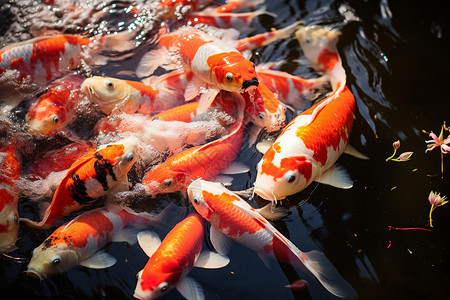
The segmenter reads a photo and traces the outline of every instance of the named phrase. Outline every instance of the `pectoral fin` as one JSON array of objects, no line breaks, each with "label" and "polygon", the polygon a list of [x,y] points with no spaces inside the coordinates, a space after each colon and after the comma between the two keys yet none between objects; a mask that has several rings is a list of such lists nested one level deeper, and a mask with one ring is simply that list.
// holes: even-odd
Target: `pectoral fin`
[{"label": "pectoral fin", "polygon": [[101,269],[110,267],[116,263],[117,259],[109,254],[103,251],[99,251],[84,261],[79,264],[83,266],[94,269]]},{"label": "pectoral fin", "polygon": [[198,258],[194,266],[197,267],[209,269],[213,269],[225,267],[229,262],[231,260],[227,257],[211,251],[203,251]]},{"label": "pectoral fin", "polygon": [[229,175],[236,174],[240,174],[248,172],[250,170],[248,166],[247,166],[242,163],[237,162],[233,162],[229,164],[229,166],[223,171],[221,172],[224,174],[231,174]]},{"label": "pectoral fin", "polygon": [[229,238],[213,226],[211,226],[210,231],[210,239],[212,244],[216,251],[222,255],[226,255],[229,251],[231,246],[231,239]]},{"label": "pectoral fin", "polygon": [[350,145],[348,143],[345,149],[344,148],[344,153],[348,154],[360,159],[367,160],[369,159],[369,157],[363,154]]},{"label": "pectoral fin", "polygon": [[346,170],[341,167],[335,165],[329,169],[324,172],[321,176],[314,180],[320,183],[330,185],[338,188],[347,189],[351,188],[353,186],[353,182],[349,176]]},{"label": "pectoral fin", "polygon": [[204,299],[204,295],[202,287],[193,279],[189,277],[186,277],[182,280],[176,285],[176,289],[179,291],[181,295],[187,299],[192,300],[202,300]]},{"label": "pectoral fin", "polygon": [[155,232],[147,231],[142,231],[138,233],[137,238],[138,241],[140,246],[145,253],[150,257],[151,257],[160,245],[161,241],[159,237]]}]

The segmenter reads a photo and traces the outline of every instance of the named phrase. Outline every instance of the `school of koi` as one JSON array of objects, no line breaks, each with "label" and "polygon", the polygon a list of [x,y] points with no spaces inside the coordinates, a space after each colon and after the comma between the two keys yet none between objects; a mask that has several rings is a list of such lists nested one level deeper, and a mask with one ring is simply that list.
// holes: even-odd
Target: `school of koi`
[{"label": "school of koi", "polygon": [[[229,239],[236,241],[257,252],[265,263],[265,256],[271,256],[307,269],[333,295],[343,298],[355,298],[355,292],[323,254],[317,251],[302,252],[267,221],[281,218],[288,213],[277,202],[304,189],[314,181],[342,188],[352,188],[352,181],[346,171],[333,165],[343,152],[366,158],[347,144],[354,119],[355,99],[346,86],[346,76],[336,47],[340,33],[333,29],[296,22],[284,28],[239,39],[240,31],[250,30],[254,17],[267,14],[261,0],[236,0],[219,6],[207,0],[145,2],[114,8],[116,13],[123,10],[133,25],[118,33],[95,31],[95,21],[88,32],[81,32],[76,22],[104,18],[109,11],[93,5],[91,9],[56,0],[42,2],[49,7],[68,12],[62,26],[70,27],[73,35],[55,31],[59,27],[35,28],[37,37],[3,47],[0,51],[0,87],[15,97],[1,98],[0,191],[0,253],[11,253],[15,248],[20,226],[29,226],[37,230],[57,228],[33,253],[26,274],[44,280],[78,265],[100,269],[113,265],[117,259],[101,250],[110,241],[138,242],[150,259],[138,276],[134,297],[138,299],[155,299],[175,287],[186,299],[204,299],[202,287],[187,275],[193,267],[218,268],[228,265]],[[280,39],[296,39],[308,61],[321,77],[306,79],[278,70],[279,62],[255,65],[249,58],[253,51]],[[161,242],[157,234],[148,231],[124,230],[130,227],[142,228],[162,224],[167,209],[157,215],[133,210],[132,201],[158,201],[159,194],[181,192],[197,211],[178,223]],[[252,194],[272,202],[261,209],[255,209],[235,193],[223,187],[231,184],[230,174],[246,173],[251,169],[258,170]],[[137,50],[145,52],[129,80],[108,77],[95,71],[122,55],[131,58]],[[265,154],[257,166],[248,166],[235,161],[241,148],[247,144]],[[37,198],[44,210],[42,217],[19,215],[19,205],[28,198]],[[202,250],[205,222],[211,223],[210,240],[217,252]],[[286,108],[298,115],[286,125]],[[260,141],[261,131],[277,138]],[[26,107],[26,114],[14,114],[16,106]]]}]

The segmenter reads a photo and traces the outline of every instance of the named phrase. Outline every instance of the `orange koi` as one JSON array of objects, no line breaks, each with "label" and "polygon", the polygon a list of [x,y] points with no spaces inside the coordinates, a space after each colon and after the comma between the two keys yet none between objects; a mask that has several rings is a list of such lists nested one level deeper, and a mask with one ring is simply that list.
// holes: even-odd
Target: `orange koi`
[{"label": "orange koi", "polygon": [[73,121],[75,107],[81,99],[80,87],[85,77],[78,75],[71,75],[55,81],[50,87],[48,91],[39,97],[36,102],[32,104],[26,116],[26,120],[29,132],[35,134],[47,136],[52,136],[57,134]]},{"label": "orange koi", "polygon": [[306,267],[329,292],[338,297],[347,297],[356,295],[353,288],[345,281],[336,269],[322,253],[314,250],[308,253],[302,252],[288,239],[276,229],[259,213],[245,201],[219,184],[202,180],[196,180],[188,186],[188,195],[190,201],[199,214],[211,223],[210,238],[215,249],[222,255],[227,255],[229,243],[224,240],[229,238],[257,252],[264,262],[267,255],[295,265],[299,267]]},{"label": "orange koi", "polygon": [[[71,221],[61,226],[57,229],[39,246],[33,250],[31,259],[26,272],[29,276],[41,279],[62,273],[78,265],[96,269],[100,269],[109,267],[115,264],[116,258],[101,250],[105,245],[111,241],[119,241],[118,234],[123,232],[125,227],[136,224],[145,225],[155,224],[161,220],[164,211],[157,216],[146,213],[136,213],[127,208],[119,209],[100,208],[83,213]],[[132,244],[135,242],[135,233],[130,232],[132,236],[127,236],[122,234],[121,238]]]},{"label": "orange koi", "polygon": [[76,161],[72,165],[66,173],[55,191],[51,204],[46,210],[42,221],[38,222],[33,221],[26,218],[19,219],[32,227],[42,229],[48,229],[57,221],[75,211],[79,210],[83,207],[89,205],[99,198],[107,193],[110,189],[119,185],[128,187],[128,181],[127,174],[135,162],[138,143],[137,139],[131,137],[117,142],[103,146],[96,150],[92,149]]},{"label": "orange koi", "polygon": [[18,205],[18,193],[15,187],[15,180],[18,179],[22,169],[20,162],[14,151],[14,143],[8,143],[0,149],[0,253],[5,253],[14,250],[18,235],[19,224]]},{"label": "orange koi", "polygon": [[211,104],[215,97],[221,89],[232,92],[236,92],[253,91],[259,84],[254,68],[253,63],[246,59],[240,52],[223,41],[200,30],[190,27],[184,27],[171,33],[163,35],[159,40],[158,44],[160,48],[152,51],[144,55],[135,73],[140,77],[144,77],[152,73],[158,66],[167,65],[167,59],[169,56],[170,63],[182,63],[186,69],[192,71],[195,76],[186,89],[184,95],[186,100],[191,100],[201,93],[202,87],[205,91],[200,98],[200,111],[204,111]]},{"label": "orange koi", "polygon": [[142,183],[145,186],[147,194],[154,195],[161,193],[170,193],[185,190],[192,180],[199,178],[212,179],[226,169],[236,157],[239,149],[243,141],[244,127],[243,116],[244,102],[241,96],[235,94],[238,102],[237,109],[239,116],[236,122],[232,126],[229,133],[223,137],[207,144],[190,148],[175,155],[170,157],[162,163],[154,167],[147,172],[144,177]]},{"label": "orange koi", "polygon": [[108,50],[113,49],[119,51],[127,50],[135,46],[130,40],[135,34],[127,31],[126,31],[117,34],[113,34],[101,37],[95,37],[91,38],[74,35],[64,35],[45,37],[40,37],[23,42],[10,45],[0,49],[0,76],[7,70],[15,70],[19,71],[22,77],[30,76],[35,83],[45,83],[63,75],[69,71],[80,67],[82,58],[82,53],[86,51],[96,54],[103,50]]},{"label": "orange koi", "polygon": [[224,267],[229,263],[229,259],[216,253],[208,251],[204,251],[201,253],[204,235],[204,219],[196,213],[192,213],[174,227],[161,242],[157,234],[149,232],[140,232],[138,235],[138,241],[144,251],[150,258],[145,266],[138,274],[138,280],[133,297],[140,300],[155,299],[168,293],[171,289],[176,288],[186,299],[204,299],[203,291],[200,285],[193,279],[187,276],[193,267],[199,267],[212,269]]}]

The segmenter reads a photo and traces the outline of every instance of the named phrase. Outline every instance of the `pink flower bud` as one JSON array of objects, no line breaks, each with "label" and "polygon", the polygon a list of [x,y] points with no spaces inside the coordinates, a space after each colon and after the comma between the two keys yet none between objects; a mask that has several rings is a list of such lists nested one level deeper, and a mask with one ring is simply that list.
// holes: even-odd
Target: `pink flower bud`
[{"label": "pink flower bud", "polygon": [[402,161],[406,161],[410,160],[411,156],[412,156],[413,152],[405,152],[401,154],[397,159],[397,160]]},{"label": "pink flower bud", "polygon": [[400,142],[398,139],[397,141],[393,143],[393,147],[396,151],[400,146]]}]

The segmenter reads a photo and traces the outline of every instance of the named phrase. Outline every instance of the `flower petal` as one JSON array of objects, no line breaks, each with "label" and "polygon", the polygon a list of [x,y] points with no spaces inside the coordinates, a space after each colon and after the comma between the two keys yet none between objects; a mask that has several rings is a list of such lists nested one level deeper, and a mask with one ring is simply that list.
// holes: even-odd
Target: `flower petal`
[{"label": "flower petal", "polygon": [[396,159],[402,161],[406,161],[410,160],[411,155],[412,157],[413,152],[405,152],[403,153]]}]

